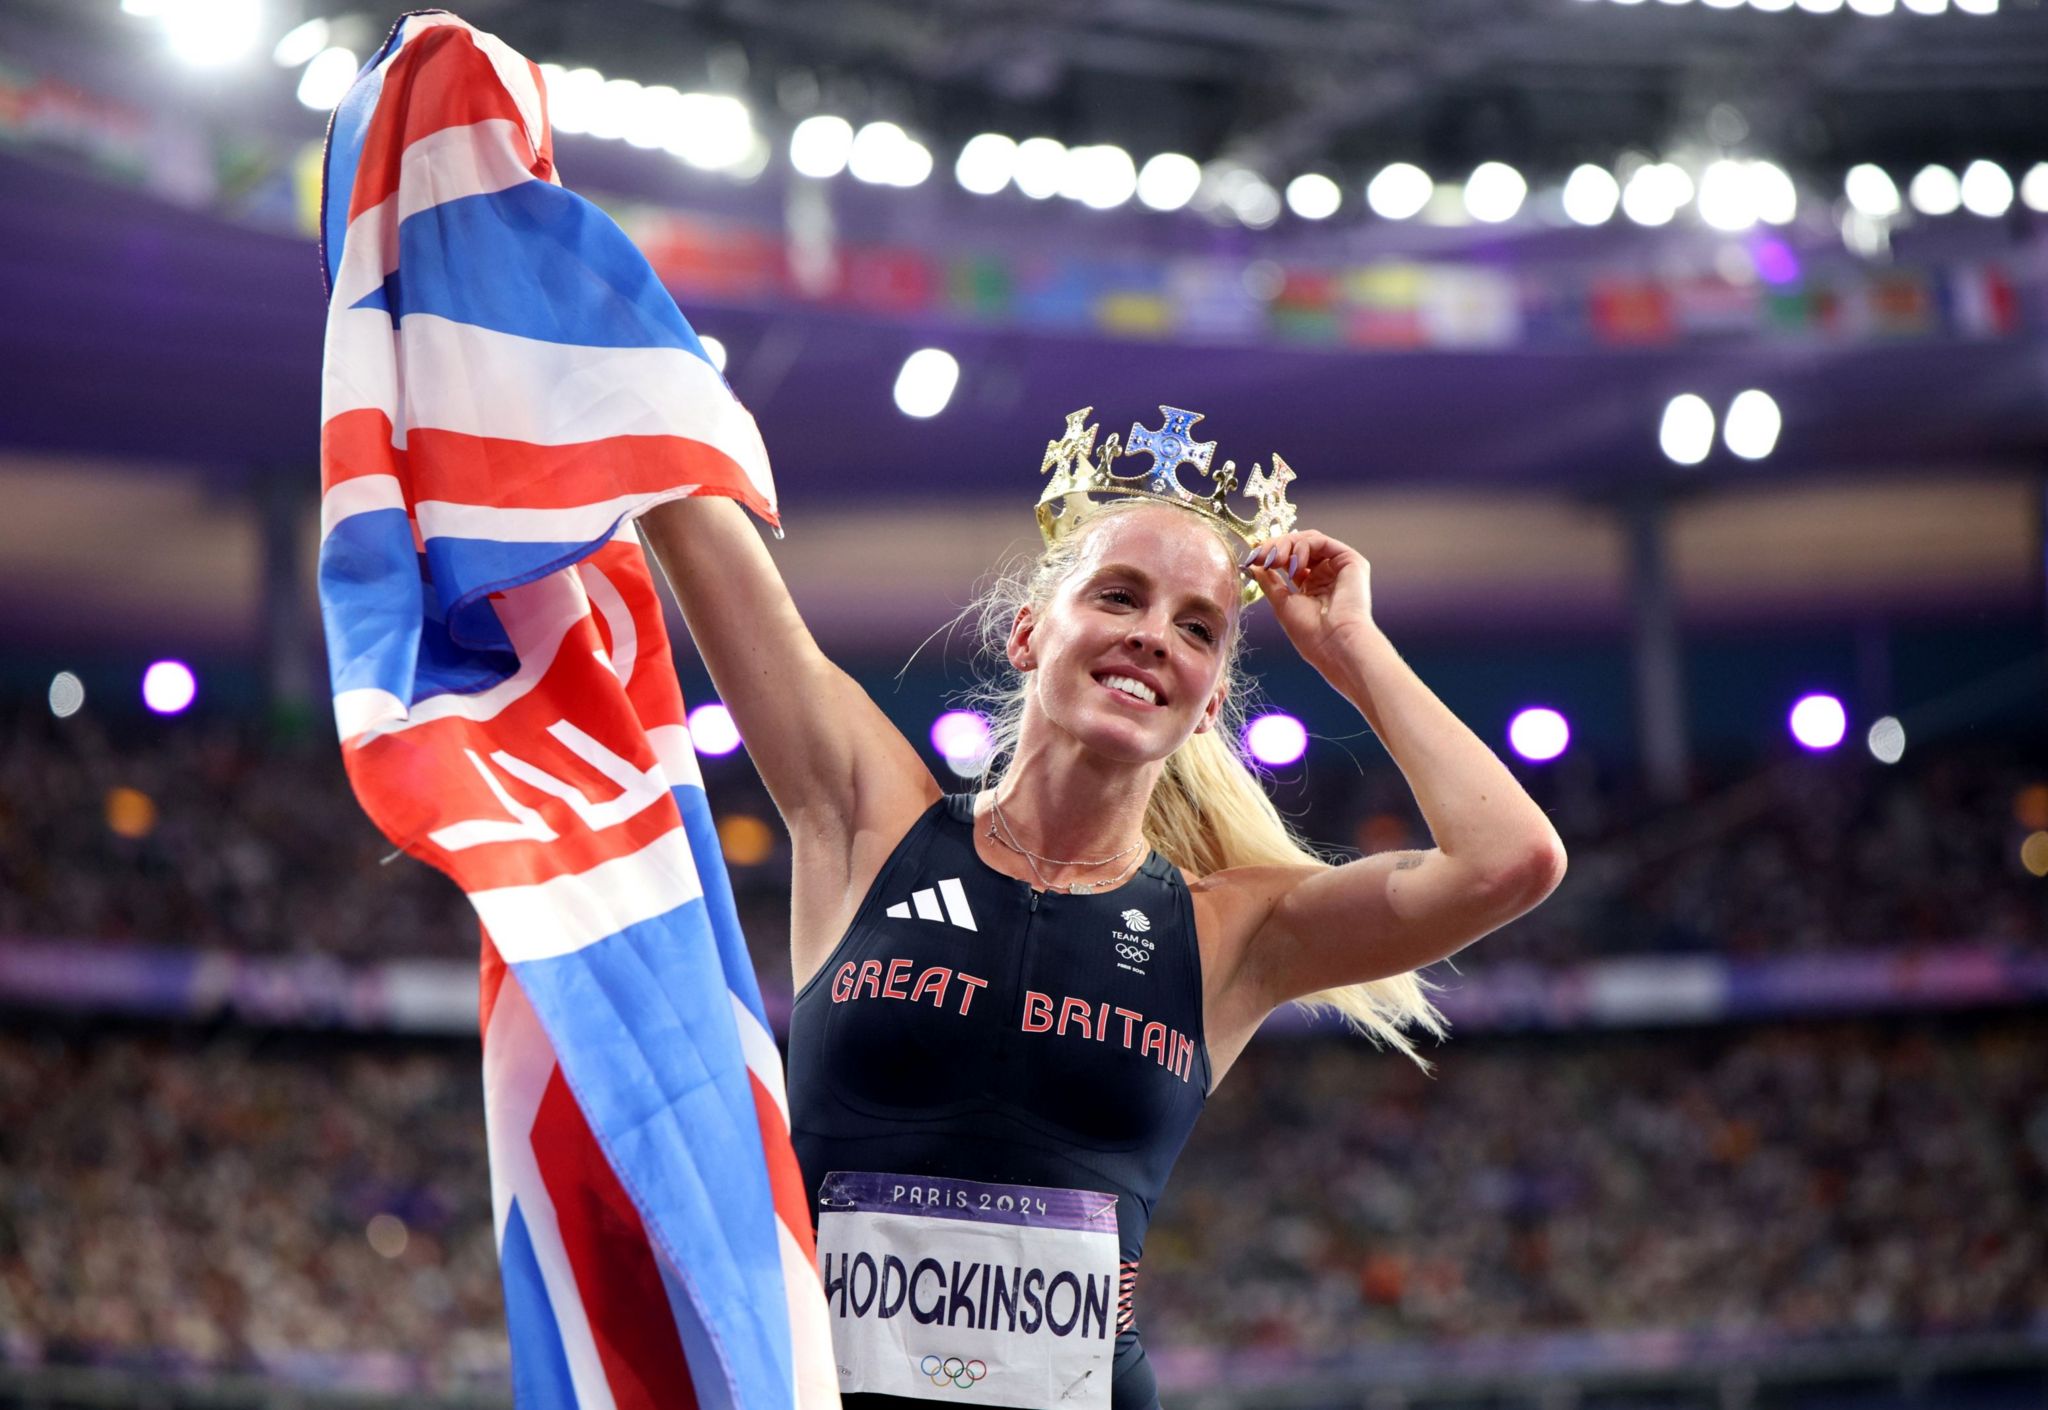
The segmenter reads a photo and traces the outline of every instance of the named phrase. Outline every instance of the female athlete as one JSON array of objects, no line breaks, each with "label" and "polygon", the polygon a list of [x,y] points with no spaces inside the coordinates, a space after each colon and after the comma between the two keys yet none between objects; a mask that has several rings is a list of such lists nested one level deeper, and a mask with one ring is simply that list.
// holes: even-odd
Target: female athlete
[{"label": "female athlete", "polygon": [[[812,640],[745,511],[725,499],[684,499],[649,512],[640,525],[793,840],[790,1108],[794,1145],[818,1219],[819,1254],[842,1392],[860,1409],[962,1396],[991,1405],[1147,1410],[1159,1397],[1136,1331],[1132,1292],[1151,1210],[1206,1098],[1271,1011],[1292,1000],[1334,1006],[1368,1034],[1421,1062],[1405,1030],[1445,1031],[1415,973],[1533,908],[1559,883],[1566,864],[1559,836],[1499,759],[1408,668],[1374,620],[1367,559],[1317,531],[1258,532],[1294,516],[1223,514],[1230,466],[1211,497],[1178,489],[1179,465],[1209,462],[1170,407],[1166,435],[1134,427],[1129,457],[1153,451],[1152,469],[1121,474],[1115,436],[1098,456],[1083,412],[1047,451],[1046,552],[988,603],[1007,677],[996,764],[980,792],[947,796],[910,743]],[[1296,841],[1228,740],[1242,613],[1261,594],[1305,660],[1358,709],[1410,783],[1436,845],[1330,864]]]}]

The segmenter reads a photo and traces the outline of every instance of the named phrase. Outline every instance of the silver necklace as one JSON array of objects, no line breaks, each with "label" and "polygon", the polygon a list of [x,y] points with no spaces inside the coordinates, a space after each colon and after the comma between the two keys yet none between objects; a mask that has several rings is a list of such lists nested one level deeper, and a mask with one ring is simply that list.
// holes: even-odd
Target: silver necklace
[{"label": "silver necklace", "polygon": [[1048,881],[1039,865],[1041,861],[1049,865],[1090,868],[1108,865],[1136,851],[1143,843],[1143,838],[1110,856],[1096,861],[1065,861],[1043,856],[1023,847],[1015,838],[1007,819],[1002,815],[999,802],[992,793],[991,800],[991,820],[988,831],[989,838],[1022,855],[1043,890],[1058,890],[1075,895],[1088,895],[1103,887],[1119,884],[1138,862],[1129,863],[1108,879],[1057,884]]}]

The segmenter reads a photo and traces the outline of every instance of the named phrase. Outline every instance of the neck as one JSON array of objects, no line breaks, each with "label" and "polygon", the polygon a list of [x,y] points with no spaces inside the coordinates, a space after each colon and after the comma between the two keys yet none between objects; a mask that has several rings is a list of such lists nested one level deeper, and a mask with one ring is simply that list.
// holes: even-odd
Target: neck
[{"label": "neck", "polygon": [[1140,841],[1148,801],[1164,764],[1159,762],[1133,764],[1103,759],[1086,751],[1074,740],[1043,726],[1044,721],[1028,720],[1015,755],[995,791],[1004,817],[1018,844],[1044,856],[1071,859],[1106,857]]}]

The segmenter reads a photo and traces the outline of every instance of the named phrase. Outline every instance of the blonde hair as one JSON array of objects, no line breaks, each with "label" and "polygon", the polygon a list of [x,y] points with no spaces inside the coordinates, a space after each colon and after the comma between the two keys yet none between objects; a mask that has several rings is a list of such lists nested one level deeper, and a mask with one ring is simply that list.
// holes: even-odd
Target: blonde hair
[{"label": "blonde hair", "polygon": [[[1167,760],[1148,803],[1142,829],[1147,843],[1186,873],[1197,878],[1235,867],[1258,865],[1335,865],[1304,841],[1283,818],[1236,745],[1250,687],[1239,666],[1242,631],[1234,628],[1226,648],[1225,675],[1229,685],[1223,712],[1212,729],[1191,735]],[[971,692],[972,701],[991,717],[992,748],[980,782],[993,788],[1017,748],[1030,687],[1027,679],[1009,666],[1004,648],[1019,607],[1047,604],[1075,567],[1088,534],[1102,522],[1149,501],[1128,498],[1089,510],[1085,521],[1038,556],[999,574],[967,611],[976,618],[986,671]],[[1434,986],[1414,972],[1314,993],[1296,1001],[1303,1009],[1332,1011],[1377,1045],[1395,1048],[1427,1071],[1431,1070],[1404,1029],[1419,1028],[1443,1040],[1448,1025],[1427,995]],[[1234,557],[1240,547],[1220,526],[1201,520]]]}]

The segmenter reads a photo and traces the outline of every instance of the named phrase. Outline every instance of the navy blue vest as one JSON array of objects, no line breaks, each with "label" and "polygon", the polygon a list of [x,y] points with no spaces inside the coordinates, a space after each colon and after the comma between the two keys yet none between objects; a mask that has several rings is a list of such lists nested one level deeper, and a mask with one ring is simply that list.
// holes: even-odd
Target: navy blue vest
[{"label": "navy blue vest", "polygon": [[[813,1200],[828,1171],[874,1171],[1101,1191],[1116,1195],[1123,1281],[1112,1410],[1150,1410],[1158,1390],[1127,1311],[1151,1211],[1206,1099],[1212,1073],[1203,1035],[1201,970],[1190,899],[1180,871],[1155,851],[1123,886],[1087,896],[1037,890],[986,865],[974,848],[972,794],[948,795],[924,813],[887,860],[835,952],[795,998],[788,1040],[793,1145]],[[848,1410],[891,1404],[888,1397],[851,1395]]]}]

